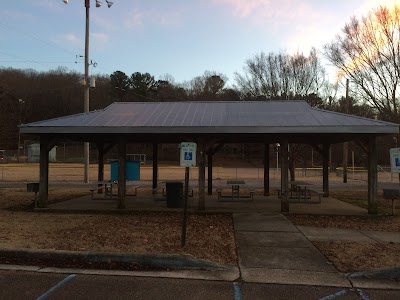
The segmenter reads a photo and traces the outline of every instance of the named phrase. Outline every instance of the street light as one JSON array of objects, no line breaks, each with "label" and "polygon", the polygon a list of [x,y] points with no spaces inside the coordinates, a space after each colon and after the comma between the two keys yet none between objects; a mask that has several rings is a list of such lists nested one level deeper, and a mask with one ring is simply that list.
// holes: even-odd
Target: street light
[{"label": "street light", "polygon": [[[90,0],[84,0],[86,12],[85,35],[85,58],[84,67],[85,71],[84,80],[84,112],[90,112],[89,105],[89,90],[90,86],[89,81],[89,26],[89,16]],[[84,146],[84,182],[89,183],[89,143],[85,141]],[[96,0],[96,7],[101,7],[102,1]],[[106,0],[109,9],[113,4],[113,2]],[[69,0],[61,0],[66,4],[68,4]]]}]

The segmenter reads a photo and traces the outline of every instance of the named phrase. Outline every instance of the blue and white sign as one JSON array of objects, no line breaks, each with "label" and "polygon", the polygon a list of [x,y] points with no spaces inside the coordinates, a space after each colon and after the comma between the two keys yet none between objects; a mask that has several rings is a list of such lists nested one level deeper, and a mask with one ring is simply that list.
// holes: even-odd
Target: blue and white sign
[{"label": "blue and white sign", "polygon": [[392,173],[400,173],[400,148],[391,148],[390,151],[391,170]]},{"label": "blue and white sign", "polygon": [[192,152],[184,152],[184,156],[185,158],[184,159],[186,160],[190,160],[191,162],[192,158]]},{"label": "blue and white sign", "polygon": [[180,145],[180,166],[187,167],[195,167],[196,165],[196,157],[197,145],[196,143],[182,142]]}]

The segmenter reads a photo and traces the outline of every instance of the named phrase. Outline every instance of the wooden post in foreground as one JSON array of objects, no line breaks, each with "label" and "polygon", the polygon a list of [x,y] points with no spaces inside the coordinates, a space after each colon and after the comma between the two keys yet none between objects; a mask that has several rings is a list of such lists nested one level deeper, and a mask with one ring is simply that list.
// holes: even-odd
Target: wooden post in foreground
[{"label": "wooden post in foreground", "polygon": [[281,158],[281,212],[289,212],[289,186],[288,165],[288,143],[287,139],[283,139],[280,144]]},{"label": "wooden post in foreground", "polygon": [[376,137],[370,137],[368,140],[368,214],[378,214],[377,197],[377,178],[378,174],[377,169],[377,163],[376,142]]}]

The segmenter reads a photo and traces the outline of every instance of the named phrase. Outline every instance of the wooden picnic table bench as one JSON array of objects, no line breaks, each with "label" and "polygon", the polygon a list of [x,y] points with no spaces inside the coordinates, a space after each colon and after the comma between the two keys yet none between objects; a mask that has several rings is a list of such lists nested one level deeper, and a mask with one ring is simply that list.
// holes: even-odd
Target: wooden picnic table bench
[{"label": "wooden picnic table bench", "polygon": [[115,181],[111,181],[104,181],[96,182],[96,184],[94,187],[90,188],[91,196],[92,201],[94,198],[94,192],[97,191],[100,193],[102,193],[104,186],[104,199],[105,199],[109,196],[110,200],[112,198],[112,194],[113,186],[117,184]]},{"label": "wooden picnic table bench", "polygon": [[[97,191],[102,191],[98,193],[102,193],[104,186],[104,199],[107,199],[108,196],[111,200],[113,196],[113,187],[114,185],[118,186],[118,182],[114,181],[100,181],[102,182],[97,182],[95,187],[90,188],[91,196],[92,201],[94,198],[94,193],[97,189]],[[126,196],[137,196],[137,191],[140,186],[138,185],[127,184],[126,186],[128,190],[128,188],[132,188],[135,192],[131,194],[127,193],[126,192]]]},{"label": "wooden picnic table bench", "polygon": [[[308,203],[317,204],[321,203],[321,198],[324,194],[324,192],[318,189],[316,186],[302,182],[290,182],[289,194],[289,199],[295,199],[299,201],[304,200],[304,203]],[[311,192],[317,194],[318,198],[318,202],[315,202],[311,201]],[[278,196],[280,199],[281,195],[281,191],[282,190],[278,189]]]},{"label": "wooden picnic table bench", "polygon": [[223,188],[219,187],[221,188],[217,188],[216,190],[218,197],[218,201],[224,201],[224,200],[225,199],[230,199],[225,201],[232,201],[243,199],[249,199],[252,201],[253,201],[256,190],[254,189],[248,189],[249,194],[247,195],[246,193],[245,195],[241,194],[239,189],[236,190],[233,186],[230,195],[223,195]]}]

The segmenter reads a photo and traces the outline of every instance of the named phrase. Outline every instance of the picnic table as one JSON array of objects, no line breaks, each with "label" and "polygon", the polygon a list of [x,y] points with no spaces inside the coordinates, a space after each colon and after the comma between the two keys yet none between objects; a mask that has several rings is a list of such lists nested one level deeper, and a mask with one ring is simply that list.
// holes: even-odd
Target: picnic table
[{"label": "picnic table", "polygon": [[[290,186],[289,191],[290,192],[289,197],[289,199],[295,199],[299,201],[300,203],[303,199],[305,203],[321,203],[321,198],[324,194],[323,191],[318,190],[315,185],[306,182],[300,181],[291,181],[289,182]],[[306,200],[311,200],[311,192],[317,193],[318,197],[318,202],[313,201],[315,202],[308,201]],[[281,197],[281,192],[279,188],[278,191],[278,197]]]},{"label": "picnic table", "polygon": [[[118,181],[113,181],[109,180],[111,181],[102,181],[96,182],[96,186],[95,187],[90,189],[92,198],[93,201],[94,197],[94,191],[102,191],[102,190],[104,186],[104,199],[108,199],[106,198],[112,199],[113,195],[113,188],[118,185]],[[130,194],[125,194],[128,196],[136,196],[137,194],[137,190],[140,186],[127,182],[126,186],[127,190],[128,188],[132,188],[134,189],[134,193]]]},{"label": "picnic table", "polygon": [[244,198],[250,198],[252,201],[255,191],[256,190],[251,190],[249,191],[249,195],[241,195],[240,192],[240,188],[242,185],[242,191],[244,186],[246,186],[246,182],[243,180],[228,180],[226,183],[228,187],[229,187],[231,191],[231,195],[222,195],[222,190],[224,189],[220,187],[216,190],[218,194],[218,200],[221,200],[225,198],[229,198],[231,200],[238,200]]},{"label": "picnic table", "polygon": [[240,186],[246,184],[244,180],[228,180],[227,183],[227,185],[231,185],[232,193],[232,201],[234,198],[239,199],[240,197]]},{"label": "picnic table", "polygon": [[92,198],[93,201],[94,197],[94,191],[98,191],[103,189],[103,185],[104,187],[104,199],[107,199],[108,196],[111,200],[112,199],[112,195],[113,185],[117,185],[117,181],[113,181],[109,180],[111,181],[102,181],[96,182],[96,187],[90,189]]}]

